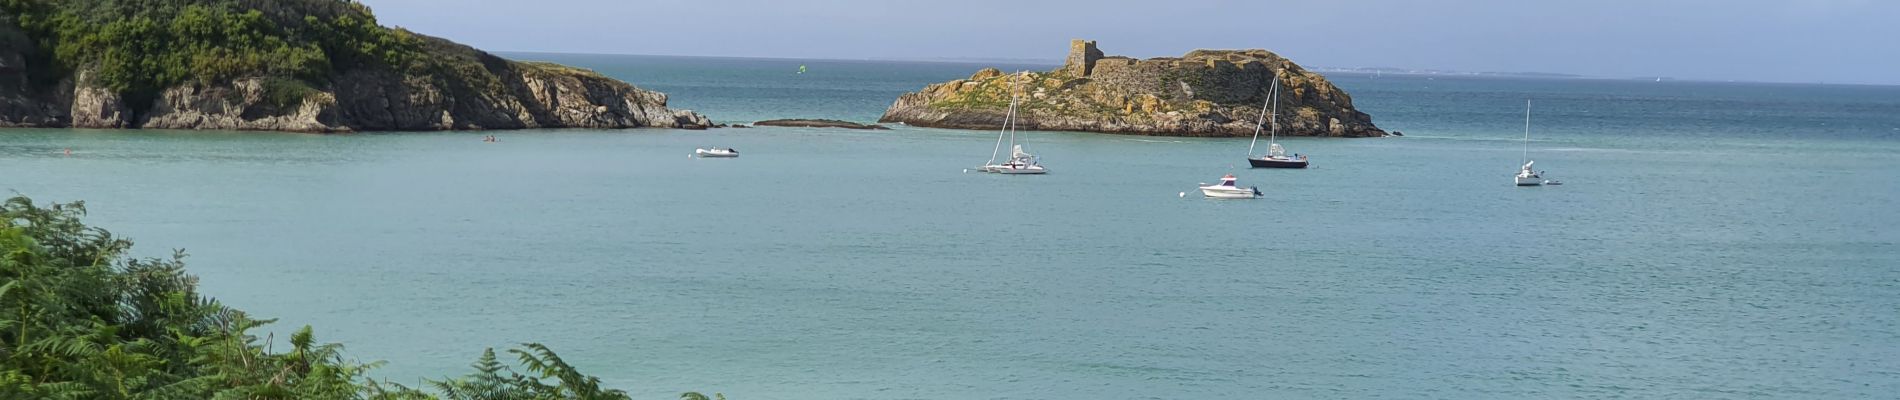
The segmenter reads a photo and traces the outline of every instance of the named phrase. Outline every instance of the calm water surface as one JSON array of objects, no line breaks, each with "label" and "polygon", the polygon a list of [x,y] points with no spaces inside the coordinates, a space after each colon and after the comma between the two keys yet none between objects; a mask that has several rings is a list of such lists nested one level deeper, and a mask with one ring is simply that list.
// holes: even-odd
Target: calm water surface
[{"label": "calm water surface", "polygon": [[[1054,172],[1039,178],[962,173],[988,158],[995,132],[899,128],[885,132],[791,129],[501,132],[502,143],[482,143],[479,133],[316,135],[221,132],[0,130],[0,186],[43,201],[86,199],[95,222],[137,240],[145,256],[184,247],[207,292],[258,315],[280,317],[276,331],[314,324],[321,339],[345,342],[354,358],[391,361],[381,374],[400,383],[464,373],[482,348],[536,340],[637,398],[669,399],[686,390],[718,391],[736,399],[931,398],[1878,398],[1900,391],[1900,87],[1335,77],[1380,126],[1406,132],[1407,138],[1285,141],[1315,162],[1305,171],[1245,170],[1245,139],[1187,139],[1034,132],[1025,139]],[[806,116],[872,121],[898,93],[972,73],[977,65],[519,54],[578,64],[673,95],[673,103],[727,121]],[[1564,186],[1519,189],[1507,184],[1519,160],[1522,101],[1538,101],[1532,157]],[[1274,196],[1263,201],[1212,201],[1178,194],[1230,171]],[[706,161],[685,156],[696,146],[737,146],[744,158]]]}]

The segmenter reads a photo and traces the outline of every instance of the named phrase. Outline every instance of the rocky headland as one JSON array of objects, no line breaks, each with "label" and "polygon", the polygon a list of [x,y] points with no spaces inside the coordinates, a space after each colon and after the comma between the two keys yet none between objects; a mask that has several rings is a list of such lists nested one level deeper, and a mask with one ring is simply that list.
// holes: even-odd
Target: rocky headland
[{"label": "rocky headland", "polygon": [[[548,63],[510,61],[451,41],[378,25],[366,6],[344,0],[185,0],[177,6],[130,8],[110,13],[111,7],[133,7],[102,0],[19,0],[0,8],[0,127],[217,129],[316,132],[557,128],[706,128],[713,124],[702,114],[668,108],[666,94],[642,89],[592,71]],[[159,27],[140,36],[114,36],[125,21],[156,21]],[[120,43],[99,41],[111,37],[128,37]]]},{"label": "rocky headland", "polygon": [[1023,129],[1079,131],[1145,135],[1223,137],[1252,135],[1273,78],[1278,75],[1281,86],[1278,124],[1283,136],[1376,137],[1388,135],[1372,123],[1370,116],[1353,108],[1351,97],[1321,76],[1267,50],[1195,50],[1179,58],[1167,57],[1142,60],[1102,54],[1093,41],[1074,40],[1063,68],[1044,72],[1005,73],[992,68],[979,71],[969,78],[929,85],[921,91],[901,95],[878,121],[926,127],[969,129],[995,129],[1003,124],[1013,91],[1019,99],[1017,124]]}]

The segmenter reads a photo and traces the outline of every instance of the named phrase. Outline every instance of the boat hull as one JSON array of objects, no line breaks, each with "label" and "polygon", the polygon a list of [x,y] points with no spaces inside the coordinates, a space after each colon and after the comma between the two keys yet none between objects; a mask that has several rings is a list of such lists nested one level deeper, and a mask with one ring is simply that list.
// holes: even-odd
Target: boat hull
[{"label": "boat hull", "polygon": [[1515,177],[1514,180],[1516,186],[1540,186],[1544,184],[1544,180],[1540,177]]},{"label": "boat hull", "polygon": [[1026,175],[1041,174],[1045,174],[1048,170],[1038,165],[1032,165],[1028,166],[1000,166],[991,172],[1011,175],[1022,174]]},{"label": "boat hull", "polygon": [[1249,158],[1248,160],[1252,168],[1283,168],[1300,169],[1309,167],[1306,159],[1283,159],[1261,158]]},{"label": "boat hull", "polygon": [[696,156],[704,158],[734,158],[738,157],[738,153],[730,152],[711,151],[703,149],[699,149],[694,152]]},{"label": "boat hull", "polygon": [[1214,186],[1201,186],[1201,195],[1206,195],[1215,199],[1258,199],[1260,196],[1260,188],[1254,188],[1254,186],[1234,186],[1229,182],[1222,182],[1222,184],[1214,184]]},{"label": "boat hull", "polygon": [[1227,187],[1202,187],[1201,190],[1204,196],[1209,198],[1230,199],[1252,199],[1258,197],[1255,189],[1250,187],[1245,188]]}]

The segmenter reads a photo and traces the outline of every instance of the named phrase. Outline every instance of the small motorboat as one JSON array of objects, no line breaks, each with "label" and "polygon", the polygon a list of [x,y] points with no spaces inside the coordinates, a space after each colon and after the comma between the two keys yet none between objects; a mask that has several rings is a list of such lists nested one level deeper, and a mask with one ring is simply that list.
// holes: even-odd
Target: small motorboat
[{"label": "small motorboat", "polygon": [[695,152],[696,156],[704,158],[735,158],[739,156],[739,152],[735,149],[729,148],[698,148]]},{"label": "small motorboat", "polygon": [[1241,187],[1237,186],[1237,178],[1231,174],[1227,174],[1221,178],[1221,183],[1213,185],[1204,185],[1199,188],[1206,197],[1211,198],[1234,199],[1250,199],[1262,197],[1262,193],[1255,187]]}]

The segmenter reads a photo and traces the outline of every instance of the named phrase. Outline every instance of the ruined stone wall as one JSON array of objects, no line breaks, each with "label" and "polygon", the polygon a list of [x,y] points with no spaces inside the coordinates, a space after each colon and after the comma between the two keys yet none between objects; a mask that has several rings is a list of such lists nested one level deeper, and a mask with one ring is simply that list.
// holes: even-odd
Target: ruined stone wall
[{"label": "ruined stone wall", "polygon": [[1104,57],[1104,53],[1097,49],[1096,42],[1077,39],[1071,41],[1071,48],[1065,60],[1064,68],[1072,77],[1086,77],[1090,75],[1096,62]]},{"label": "ruined stone wall", "polygon": [[1139,60],[1123,57],[1108,57],[1097,61],[1089,79],[1097,85],[1135,93],[1155,94],[1167,98],[1173,98],[1175,94],[1180,92],[1179,88],[1164,87],[1162,80],[1157,78],[1174,67],[1172,61],[1164,60]]},{"label": "ruined stone wall", "polygon": [[1184,80],[1193,87],[1196,99],[1226,104],[1250,104],[1262,101],[1270,86],[1273,73],[1266,65],[1256,62],[1235,63],[1227,60],[1205,60],[1201,63],[1189,64],[1184,62],[1180,71]]},{"label": "ruined stone wall", "polygon": [[1138,60],[1122,57],[1108,57],[1097,61],[1089,77],[1094,83],[1132,92],[1152,94],[1175,101],[1205,100],[1217,103],[1257,103],[1265,99],[1264,95],[1270,85],[1273,72],[1267,65],[1259,62],[1236,63],[1224,60],[1184,60],[1169,58]]}]

